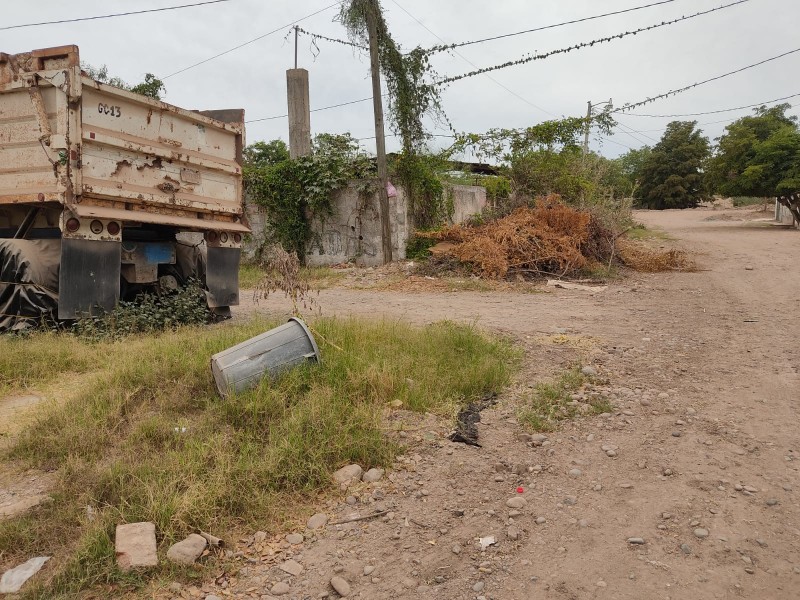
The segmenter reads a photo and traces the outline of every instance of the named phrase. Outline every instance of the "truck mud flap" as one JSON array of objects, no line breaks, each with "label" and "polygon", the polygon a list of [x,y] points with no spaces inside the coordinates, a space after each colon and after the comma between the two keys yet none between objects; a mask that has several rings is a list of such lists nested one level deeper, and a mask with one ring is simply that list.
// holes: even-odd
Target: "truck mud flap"
[{"label": "truck mud flap", "polygon": [[239,305],[239,285],[238,278],[241,250],[237,248],[209,247],[207,251],[206,278],[206,285],[208,292],[208,306],[213,308]]},{"label": "truck mud flap", "polygon": [[117,242],[63,238],[61,248],[61,262],[59,278],[59,296],[58,315],[59,319],[72,319],[90,315],[96,315],[113,310],[119,298],[120,288],[121,254],[121,243]]}]

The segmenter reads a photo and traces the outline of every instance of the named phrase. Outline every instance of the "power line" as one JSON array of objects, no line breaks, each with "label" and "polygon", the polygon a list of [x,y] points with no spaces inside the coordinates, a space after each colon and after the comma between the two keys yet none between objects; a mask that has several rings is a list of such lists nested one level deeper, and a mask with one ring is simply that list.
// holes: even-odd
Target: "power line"
[{"label": "power line", "polygon": [[800,92],[792,95],[753,104],[731,108],[693,113],[675,114],[654,114],[626,113],[630,116],[662,118],[676,118],[694,116],[698,116],[730,112],[752,108],[783,101],[800,96]]},{"label": "power line", "polygon": [[463,42],[436,47],[429,51],[436,52],[445,51],[460,47],[492,41],[545,30],[611,16],[640,10],[670,3],[676,0],[663,0],[658,2],[617,11],[572,20],[512,33],[504,34],[472,41]]},{"label": "power line", "polygon": [[[372,100],[372,96],[360,99],[319,108],[309,110],[309,112],[317,112],[364,102]],[[288,117],[288,114],[274,116],[261,118],[246,121],[246,123],[251,123],[279,119]],[[383,95],[385,98],[386,94]]]},{"label": "power line", "polygon": [[300,18],[278,28],[222,52],[184,68],[170,74],[161,79],[167,79],[208,62],[246,46],[264,38],[279,32],[295,24],[310,18],[339,5],[337,2],[324,8]]},{"label": "power line", "polygon": [[617,34],[596,39],[589,42],[585,42],[541,54],[530,54],[520,59],[506,62],[502,64],[480,69],[457,76],[447,77],[436,82],[436,84],[441,85],[457,81],[484,73],[507,68],[524,64],[537,60],[545,59],[558,54],[563,54],[573,51],[612,41],[616,39],[621,39],[625,37],[671,25],[738,5],[751,0],[737,0],[734,2],[711,9],[657,24]]},{"label": "power line", "polygon": [[22,24],[0,27],[0,31],[46,25],[71,23],[111,18],[174,10],[227,2],[232,0],[208,0],[206,1],[168,7],[150,9],[86,17],[41,22]]},{"label": "power line", "polygon": [[[557,116],[549,111],[540,107],[509,88],[488,74],[487,73],[487,78],[506,91],[534,108],[552,116]],[[442,38],[428,27],[421,21],[402,6],[395,0],[391,1],[396,5],[421,26],[438,39],[444,43],[447,43]],[[475,64],[458,51],[454,50],[454,54],[455,54],[476,69],[479,68]]]},{"label": "power line", "polygon": [[627,104],[610,112],[612,113],[623,112],[640,106],[690,90],[697,87],[744,71],[779,59],[795,53],[800,52],[800,47],[778,55],[729,72],[674,90],[631,104]]}]

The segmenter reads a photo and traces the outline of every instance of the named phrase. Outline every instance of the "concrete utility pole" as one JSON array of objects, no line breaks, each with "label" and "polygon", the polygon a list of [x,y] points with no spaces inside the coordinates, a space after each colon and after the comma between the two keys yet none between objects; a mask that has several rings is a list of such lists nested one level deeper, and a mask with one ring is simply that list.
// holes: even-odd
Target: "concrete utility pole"
[{"label": "concrete utility pole", "polygon": [[287,70],[287,92],[289,128],[289,141],[290,157],[294,158],[311,155],[311,137],[309,91],[309,74],[307,70],[297,68],[297,37],[298,33],[296,28],[295,33],[295,68]]},{"label": "concrete utility pole", "polygon": [[392,243],[389,213],[388,184],[388,173],[386,155],[384,131],[384,121],[380,77],[380,71],[376,11],[379,10],[377,3],[373,0],[367,13],[367,20],[370,49],[370,56],[376,141],[377,165],[379,184],[379,196],[382,238],[383,263],[388,265],[392,260]]},{"label": "concrete utility pole", "polygon": [[588,154],[589,150],[589,140],[591,124],[592,112],[593,105],[589,100],[588,105],[586,121],[584,129],[584,134],[583,155],[584,157]]}]

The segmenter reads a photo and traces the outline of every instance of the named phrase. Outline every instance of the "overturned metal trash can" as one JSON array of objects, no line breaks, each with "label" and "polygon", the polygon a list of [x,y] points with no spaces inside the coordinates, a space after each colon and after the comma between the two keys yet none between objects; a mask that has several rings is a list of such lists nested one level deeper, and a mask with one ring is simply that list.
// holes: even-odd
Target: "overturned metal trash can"
[{"label": "overturned metal trash can", "polygon": [[273,377],[284,371],[307,362],[320,362],[321,359],[317,345],[311,333],[303,321],[293,317],[286,324],[271,330],[212,356],[211,366],[217,389],[221,396],[225,397],[231,393],[237,393],[256,386],[264,376]]}]

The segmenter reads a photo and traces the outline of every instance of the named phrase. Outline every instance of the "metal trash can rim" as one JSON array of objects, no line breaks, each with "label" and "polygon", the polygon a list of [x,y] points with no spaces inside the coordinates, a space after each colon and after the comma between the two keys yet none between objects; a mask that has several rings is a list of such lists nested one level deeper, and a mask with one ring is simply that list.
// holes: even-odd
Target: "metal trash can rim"
[{"label": "metal trash can rim", "polygon": [[321,354],[320,353],[314,337],[308,327],[303,320],[297,317],[291,317],[287,322],[294,321],[300,325],[307,336],[313,348],[315,357],[318,363],[322,362]]}]

